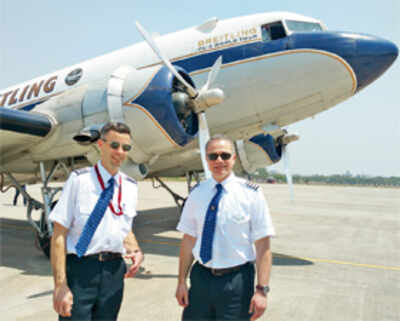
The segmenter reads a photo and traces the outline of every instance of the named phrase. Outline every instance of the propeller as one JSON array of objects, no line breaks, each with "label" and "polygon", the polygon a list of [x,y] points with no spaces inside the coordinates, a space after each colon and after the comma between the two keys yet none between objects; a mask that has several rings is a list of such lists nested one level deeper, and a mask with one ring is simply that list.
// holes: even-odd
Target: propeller
[{"label": "propeller", "polygon": [[209,139],[210,138],[209,133],[207,121],[206,117],[205,112],[201,112],[198,116],[199,124],[199,131],[198,133],[201,158],[202,163],[205,177],[205,179],[207,179],[211,178],[211,174],[207,164],[206,161],[206,153],[205,146]]},{"label": "propeller", "polygon": [[[202,165],[207,180],[211,175],[207,165],[206,158],[205,146],[210,136],[205,111],[208,108],[220,103],[224,100],[224,94],[222,90],[218,88],[208,89],[215,80],[218,74],[222,64],[222,56],[219,56],[211,68],[210,72],[209,72],[207,81],[203,87],[198,91],[183,78],[158,47],[149,33],[141,26],[139,22],[136,22],[136,26],[138,30],[154,52],[181,83],[185,88],[186,92],[192,100],[192,103],[188,104],[198,118],[199,130],[198,134]],[[183,97],[180,100],[185,101]]]},{"label": "propeller", "polygon": [[154,40],[148,32],[141,26],[139,22],[136,22],[136,26],[139,31],[157,56],[161,59],[166,66],[175,76],[187,89],[187,91],[191,98],[193,98],[197,97],[198,93],[195,88],[192,87],[177,71],[172,65],[170,62],[159,49],[156,44]]},{"label": "propeller", "polygon": [[[209,132],[205,111],[204,110],[198,113],[199,129],[199,143],[203,168],[206,180],[207,179],[211,178],[211,174],[209,170],[208,166],[206,162],[206,153],[205,146],[210,137]],[[222,56],[219,56],[212,67],[210,72],[209,72],[207,81],[205,85],[201,88],[198,99],[204,99],[204,97],[209,97],[214,94],[219,95],[218,91],[220,91],[220,97],[222,97],[221,101],[217,101],[213,104],[221,103],[223,99],[223,91],[217,88],[210,90],[208,89],[210,85],[214,82],[222,64]],[[212,93],[212,95],[209,94]],[[207,101],[207,99],[204,100]]]}]

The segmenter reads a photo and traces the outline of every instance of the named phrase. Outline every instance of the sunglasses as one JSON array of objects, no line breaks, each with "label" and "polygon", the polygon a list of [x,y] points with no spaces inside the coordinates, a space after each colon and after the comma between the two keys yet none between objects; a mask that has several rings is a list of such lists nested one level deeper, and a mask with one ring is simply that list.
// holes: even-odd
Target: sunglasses
[{"label": "sunglasses", "polygon": [[218,159],[218,157],[221,157],[222,160],[228,160],[230,159],[232,155],[231,153],[223,152],[221,153],[209,153],[207,156],[209,160],[214,161]]},{"label": "sunglasses", "polygon": [[[114,141],[111,141],[109,144],[110,147],[115,150],[119,149],[120,145],[121,146],[123,151],[127,152],[131,150],[132,148],[132,146],[128,144],[122,144],[118,142]],[[107,142],[107,140],[105,139],[101,139],[105,142]]]}]

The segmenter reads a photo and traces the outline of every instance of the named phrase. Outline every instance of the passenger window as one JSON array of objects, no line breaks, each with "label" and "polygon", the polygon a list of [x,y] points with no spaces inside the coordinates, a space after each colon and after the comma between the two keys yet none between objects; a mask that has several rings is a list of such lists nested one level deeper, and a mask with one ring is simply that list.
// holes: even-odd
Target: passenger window
[{"label": "passenger window", "polygon": [[266,24],[261,27],[262,31],[262,37],[263,41],[267,41],[279,39],[286,37],[286,33],[284,28],[282,24],[282,22],[278,21],[280,22],[277,22]]}]

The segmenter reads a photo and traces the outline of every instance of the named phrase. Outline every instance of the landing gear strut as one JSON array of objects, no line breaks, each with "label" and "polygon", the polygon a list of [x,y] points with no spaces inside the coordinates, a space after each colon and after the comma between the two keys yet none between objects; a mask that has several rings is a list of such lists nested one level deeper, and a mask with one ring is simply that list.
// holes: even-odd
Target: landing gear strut
[{"label": "landing gear strut", "polygon": [[[34,227],[36,245],[40,248],[47,257],[50,257],[50,240],[53,230],[51,222],[48,220],[50,212],[57,202],[58,201],[52,201],[57,193],[62,190],[62,187],[50,187],[48,184],[51,179],[58,168],[61,166],[68,176],[69,171],[66,165],[60,161],[56,161],[53,165],[47,177],[43,161],[39,163],[41,178],[43,185],[41,189],[42,193],[43,203],[36,200],[31,197],[22,186],[14,177],[11,173],[4,173],[9,177],[16,189],[18,189],[22,195],[27,201],[27,216],[28,222]],[[40,218],[38,221],[33,219],[32,215],[34,210],[41,210]]]},{"label": "landing gear strut", "polygon": [[[179,213],[181,213],[184,205],[187,198],[181,196],[170,189],[159,177],[155,176],[152,181],[153,185],[153,188],[158,188],[162,187],[168,191],[174,199],[179,211]],[[194,178],[195,178],[197,184],[200,181],[198,172],[186,172],[186,177],[188,192],[189,193],[192,187],[191,185],[193,177]],[[159,184],[160,185],[156,185],[156,180]]]}]

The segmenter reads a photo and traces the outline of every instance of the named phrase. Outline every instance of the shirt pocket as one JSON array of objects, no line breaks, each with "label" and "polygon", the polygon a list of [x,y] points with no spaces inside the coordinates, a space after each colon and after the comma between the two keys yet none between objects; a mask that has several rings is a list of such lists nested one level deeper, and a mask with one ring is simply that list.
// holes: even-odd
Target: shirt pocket
[{"label": "shirt pocket", "polygon": [[236,233],[243,230],[247,230],[246,226],[249,225],[250,221],[250,217],[249,213],[245,211],[242,206],[238,205],[239,206],[234,206],[230,207],[228,211],[224,212],[223,218],[222,216],[220,222],[223,225],[225,230],[230,233]]},{"label": "shirt pocket", "polygon": [[231,213],[228,215],[228,219],[234,224],[246,224],[249,222],[250,218],[251,217],[247,214],[241,211],[236,211]]},{"label": "shirt pocket", "polygon": [[80,213],[75,217],[74,222],[74,226],[73,233],[80,236],[90,216],[90,213]]},{"label": "shirt pocket", "polygon": [[238,246],[247,245],[248,243],[250,232],[250,215],[247,213],[242,211],[238,208],[237,210],[230,211],[228,215],[226,216],[226,220],[223,228],[225,233],[232,243],[234,247]]},{"label": "shirt pocket", "polygon": [[229,206],[227,217],[228,222],[232,223],[233,224],[237,224],[241,225],[242,224],[246,224],[249,222],[250,218],[249,210],[246,205],[239,202],[234,202],[236,203],[232,204],[234,206]]},{"label": "shirt pocket", "polygon": [[78,195],[78,203],[77,205],[79,213],[84,215],[88,215],[92,212],[95,207],[100,196],[101,195],[97,195],[95,191],[88,188],[82,188],[79,194]]},{"label": "shirt pocket", "polygon": [[[122,212],[124,213],[121,215],[127,217],[131,219],[135,216],[136,216],[136,212],[135,208],[132,203],[132,201],[122,201],[121,204]],[[113,203],[114,204],[114,208],[118,209],[119,212],[119,208],[118,205]]]}]

